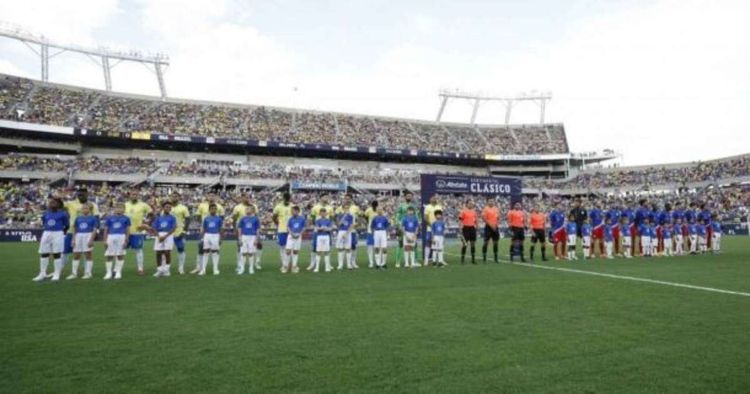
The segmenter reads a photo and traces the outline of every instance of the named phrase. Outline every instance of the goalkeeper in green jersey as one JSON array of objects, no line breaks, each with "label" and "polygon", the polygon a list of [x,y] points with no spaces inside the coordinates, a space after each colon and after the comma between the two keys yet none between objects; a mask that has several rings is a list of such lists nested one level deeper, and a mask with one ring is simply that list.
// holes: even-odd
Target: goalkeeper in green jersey
[{"label": "goalkeeper in green jersey", "polygon": [[401,225],[403,218],[407,216],[407,212],[411,207],[416,212],[422,211],[416,207],[416,203],[414,203],[413,198],[414,198],[413,193],[407,191],[404,197],[404,201],[399,204],[396,214],[396,221],[398,237],[397,237],[399,246],[397,250],[396,268],[400,267],[400,263],[402,258],[403,248],[403,229]]}]

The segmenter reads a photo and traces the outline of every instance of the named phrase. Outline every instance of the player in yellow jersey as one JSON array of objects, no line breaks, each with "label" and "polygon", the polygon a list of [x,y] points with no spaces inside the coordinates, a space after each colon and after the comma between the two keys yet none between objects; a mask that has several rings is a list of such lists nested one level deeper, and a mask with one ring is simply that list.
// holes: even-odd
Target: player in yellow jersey
[{"label": "player in yellow jersey", "polygon": [[287,243],[288,231],[287,224],[292,215],[292,210],[291,197],[290,193],[287,192],[283,194],[283,200],[273,208],[273,221],[277,226],[277,237],[282,265],[282,270],[288,266],[288,256],[285,249]]},{"label": "player in yellow jersey", "polygon": [[[238,202],[234,207],[230,215],[230,218],[234,226],[236,231],[239,220],[247,214],[247,208],[250,207],[254,208],[254,212],[259,212],[256,204],[252,203],[250,197],[247,195],[242,195],[238,196]],[[253,264],[254,269],[261,270],[260,259],[260,253],[262,243],[260,241],[260,237],[256,237],[256,247],[259,253],[253,253],[248,264]],[[237,245],[238,249],[237,254],[237,272],[240,273],[240,266],[244,272],[244,266],[243,257],[241,251],[241,240],[238,236]]]},{"label": "player in yellow jersey", "polygon": [[[69,221],[71,225],[75,223],[76,218],[81,214],[82,207],[87,204],[90,204],[91,215],[97,216],[101,215],[97,205],[89,200],[88,190],[85,187],[77,190],[75,199],[64,202],[64,207],[67,211],[69,216]],[[67,258],[73,253],[72,240],[72,232],[68,232],[64,239],[64,247],[63,254],[61,258],[61,262],[63,265],[67,264]],[[77,274],[77,272],[73,272],[72,274]]]},{"label": "player in yellow jersey", "polygon": [[190,211],[188,207],[180,202],[180,195],[177,193],[173,193],[170,198],[172,205],[171,213],[176,219],[176,228],[173,234],[174,244],[178,252],[178,272],[180,275],[184,274],[184,270],[186,258],[185,247],[185,239],[187,224],[190,217]]},{"label": "player in yellow jersey", "polygon": [[[312,207],[310,216],[310,222],[315,224],[315,221],[321,217],[320,213],[323,208],[330,216],[334,211],[334,207],[330,204],[329,195],[322,195],[321,200]],[[309,272],[318,263],[317,260],[318,256],[316,247],[317,245],[317,237],[313,236],[311,244],[311,260],[310,265],[306,268]]]},{"label": "player in yellow jersey", "polygon": [[372,228],[371,229],[372,220],[377,216],[378,202],[377,200],[373,200],[370,205],[365,211],[364,215],[366,219],[366,225],[367,237],[366,242],[367,246],[368,264],[369,268],[375,268],[374,259],[374,238]]},{"label": "player in yellow jersey", "polygon": [[125,215],[130,219],[131,225],[131,235],[130,233],[128,248],[135,250],[138,275],[142,276],[144,273],[144,260],[143,247],[145,236],[144,230],[148,227],[143,225],[149,223],[152,212],[152,207],[140,200],[140,194],[138,190],[130,190],[129,197],[125,204]]},{"label": "player in yellow jersey", "polygon": [[[361,210],[354,202],[351,194],[347,193],[346,192],[342,206],[336,208],[335,212],[337,218],[345,213],[345,212],[351,214],[354,219],[354,223],[352,224],[351,251],[351,259],[353,268],[358,268],[356,261],[358,235],[356,229],[357,219],[362,215]],[[344,207],[349,207],[346,211]]]},{"label": "player in yellow jersey", "polygon": [[431,250],[430,246],[432,241],[432,229],[431,231],[432,223],[436,220],[435,216],[435,212],[439,210],[442,211],[443,207],[439,202],[437,196],[433,195],[430,199],[429,204],[425,205],[424,210],[424,219],[426,226],[424,245],[425,254],[424,257],[424,264],[425,266],[429,265],[430,260],[431,256]]},{"label": "player in yellow jersey", "polygon": [[[218,203],[216,193],[210,192],[202,202],[198,204],[195,214],[200,220],[201,226],[204,222],[205,218],[210,215],[210,206],[215,203],[216,206],[216,214],[219,216],[225,216],[225,210],[223,206]],[[198,241],[198,253],[196,257],[196,267],[191,272],[191,274],[196,274],[200,272],[202,265],[204,250],[202,241]]]}]

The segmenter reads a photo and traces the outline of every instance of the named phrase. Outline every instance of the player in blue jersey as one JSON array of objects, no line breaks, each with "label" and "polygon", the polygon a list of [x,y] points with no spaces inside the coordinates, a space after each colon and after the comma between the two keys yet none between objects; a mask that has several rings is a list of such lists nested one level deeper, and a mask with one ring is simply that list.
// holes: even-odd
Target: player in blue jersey
[{"label": "player in blue jersey", "polygon": [[170,276],[171,252],[174,246],[174,239],[173,235],[177,228],[177,220],[175,216],[171,214],[172,205],[170,200],[167,200],[162,203],[161,212],[151,221],[150,230],[154,238],[154,248],[157,268],[154,277]]},{"label": "player in blue jersey", "polygon": [[444,239],[446,227],[445,223],[443,219],[442,210],[434,210],[434,215],[435,219],[431,225],[432,238],[432,242],[431,246],[432,250],[435,254],[435,264],[439,267],[443,267],[447,265],[444,259]]},{"label": "player in blue jersey", "polygon": [[[299,254],[301,247],[302,235],[306,226],[306,218],[300,215],[300,208],[297,206],[293,206],[291,210],[292,216],[287,220],[286,227],[288,232],[288,236],[285,248],[287,255],[286,261],[282,263],[281,272],[286,273],[290,271],[295,274],[299,272],[298,264]],[[291,270],[289,264],[291,261]]]},{"label": "player in blue jersey", "polygon": [[572,214],[570,214],[568,220],[565,225],[565,229],[567,236],[567,260],[577,260],[576,251],[577,235],[578,231],[578,227],[575,221],[575,216]]},{"label": "player in blue jersey", "polygon": [[621,218],[621,224],[622,248],[623,256],[626,258],[631,258],[632,237],[631,228],[628,217],[623,214]]},{"label": "player in blue jersey", "polygon": [[562,258],[565,254],[567,239],[565,228],[565,215],[561,204],[558,202],[556,208],[550,212],[549,217],[551,230],[550,237],[553,243],[553,253],[555,257],[555,260]]},{"label": "player in blue jersey", "polygon": [[696,224],[693,220],[693,222],[688,223],[688,234],[689,254],[693,255],[697,254],[698,246],[698,229]]},{"label": "player in blue jersey", "polygon": [[131,227],[131,219],[124,214],[126,206],[122,203],[117,203],[114,208],[114,213],[106,217],[103,223],[105,228],[104,235],[104,240],[106,245],[105,256],[106,260],[105,264],[106,272],[103,280],[109,280],[113,278],[117,280],[121,279],[122,275],[122,269],[124,264],[127,245],[128,246]]},{"label": "player in blue jersey", "polygon": [[415,249],[419,231],[419,226],[420,224],[415,211],[414,207],[408,207],[406,215],[402,220],[401,225],[403,232],[404,258],[404,267],[410,267],[412,268],[419,267],[416,257]]},{"label": "player in blue jersey", "polygon": [[99,225],[99,220],[98,216],[92,214],[92,207],[89,203],[81,205],[81,212],[73,224],[72,245],[73,255],[71,273],[66,279],[76,279],[78,276],[78,269],[82,255],[85,259],[84,272],[83,279],[89,279],[92,277],[93,265],[93,247]]},{"label": "player in blue jersey", "polygon": [[62,200],[58,198],[50,198],[47,205],[47,209],[42,215],[42,220],[43,232],[40,241],[38,252],[40,256],[39,274],[31,280],[36,282],[43,281],[47,276],[47,270],[49,263],[49,258],[52,257],[54,269],[52,276],[52,281],[58,281],[63,270],[62,255],[65,245],[65,233],[68,229],[69,225],[69,217],[68,213],[64,208]]},{"label": "player in blue jersey", "polygon": [[678,216],[678,218],[674,220],[672,229],[672,233],[674,248],[674,255],[682,255],[684,252],[684,239],[683,230],[684,226],[682,222],[682,216]]},{"label": "player in blue jersey", "polygon": [[378,207],[376,212],[377,214],[372,220],[371,226],[372,230],[375,252],[375,265],[377,269],[383,269],[387,268],[387,252],[388,232],[390,228],[390,223],[388,219],[385,215],[382,207]]},{"label": "player in blue jersey", "polygon": [[669,223],[662,226],[663,248],[664,246],[663,253],[664,256],[673,256],[673,226]]},{"label": "player in blue jersey", "polygon": [[698,252],[702,254],[707,252],[707,227],[702,218],[699,218],[696,226],[696,230],[698,239]]},{"label": "player in blue jersey", "polygon": [[260,263],[254,261],[255,256],[258,251],[258,234],[261,227],[261,223],[255,212],[255,206],[247,203],[246,208],[245,215],[241,217],[237,223],[237,236],[240,246],[240,259],[237,263],[237,274],[242,275],[245,271],[245,264],[247,261],[248,274],[254,274],[256,263]]},{"label": "player in blue jersey", "polygon": [[351,211],[351,200],[345,200],[341,212],[336,219],[337,228],[336,239],[336,244],[338,263],[337,270],[343,270],[346,265],[346,269],[354,269],[355,267],[352,258],[352,251],[351,242],[355,224],[355,218]]},{"label": "player in blue jersey", "polygon": [[315,273],[319,272],[320,264],[321,260],[324,260],[325,268],[324,266],[325,272],[332,272],[332,267],[330,261],[331,239],[331,234],[334,228],[333,222],[328,216],[328,210],[322,206],[318,211],[317,218],[314,223],[314,234],[313,236],[316,240],[315,253],[317,254],[317,258],[312,260],[312,268],[307,268]]},{"label": "player in blue jersey", "polygon": [[641,251],[640,255],[644,257],[651,257],[652,249],[652,240],[651,226],[650,221],[648,215],[642,217],[641,223],[638,227],[638,232],[640,239]]},{"label": "player in blue jersey", "polygon": [[583,254],[584,259],[591,259],[592,257],[591,253],[592,233],[592,227],[589,218],[585,218],[580,230],[581,234],[581,239]]},{"label": "player in blue jersey", "polygon": [[[629,227],[628,232],[630,239],[627,243],[630,249],[627,253],[627,256],[633,257],[636,242],[636,238],[637,230],[635,223],[635,211],[629,206],[627,206],[623,209],[621,214],[624,221],[621,222],[621,227],[624,235],[624,226]],[[625,244],[626,242],[623,234],[623,245]],[[623,246],[624,250],[625,246]]]},{"label": "player in blue jersey", "polygon": [[707,251],[712,249],[712,234],[713,230],[711,225],[712,217],[713,216],[709,208],[705,203],[701,203],[699,207],[698,214],[698,218],[702,219],[703,223],[706,227],[706,237]]},{"label": "player in blue jersey", "polygon": [[212,259],[213,275],[220,275],[219,267],[220,261],[221,229],[222,230],[224,221],[223,217],[218,214],[218,206],[214,203],[209,203],[209,215],[203,219],[201,235],[203,246],[203,253],[201,265],[201,269],[198,275],[205,275],[208,261],[208,255],[210,254]]},{"label": "player in blue jersey", "polygon": [[621,234],[620,219],[622,215],[622,212],[617,204],[609,208],[605,213],[605,220],[609,220],[613,227],[612,229],[613,235],[614,255],[621,255]]}]

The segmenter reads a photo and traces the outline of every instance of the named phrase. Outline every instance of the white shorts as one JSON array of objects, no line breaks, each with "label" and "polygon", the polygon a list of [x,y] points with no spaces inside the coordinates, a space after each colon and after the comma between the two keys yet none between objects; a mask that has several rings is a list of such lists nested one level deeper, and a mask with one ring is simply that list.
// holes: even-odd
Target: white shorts
[{"label": "white shorts", "polygon": [[680,234],[675,234],[674,240],[675,238],[675,243],[683,243],[683,236]]},{"label": "white shorts", "polygon": [[218,251],[220,248],[220,234],[214,234],[206,233],[203,237],[203,251]]},{"label": "white shorts", "polygon": [[387,248],[387,232],[384,230],[376,230],[373,234],[374,244],[373,246],[378,249],[383,248]]},{"label": "white shorts", "polygon": [[591,237],[589,236],[583,236],[582,238],[582,242],[583,246],[591,246]]},{"label": "white shorts", "polygon": [[715,240],[720,240],[721,237],[721,233],[713,233],[712,235],[712,239]]},{"label": "white shorts", "polygon": [[706,237],[704,236],[699,236],[698,239],[698,243],[702,245],[702,244],[706,244],[707,242]]},{"label": "white shorts", "polygon": [[257,251],[257,246],[256,242],[257,238],[255,235],[242,235],[240,239],[240,254],[255,254]]},{"label": "white shorts", "polygon": [[[170,251],[173,249],[174,243],[174,239],[172,235],[171,235],[167,237],[166,237],[163,242],[159,242],[157,237],[154,241],[154,250],[157,251]],[[166,234],[168,234],[164,232],[160,232],[157,236],[162,236]]]},{"label": "white shorts", "polygon": [[641,242],[642,246],[646,247],[647,246],[651,246],[652,240],[652,238],[650,237],[645,236],[641,236]]},{"label": "white shorts", "polygon": [[417,237],[416,233],[413,233],[405,232],[403,236],[403,245],[406,246],[414,246],[416,245]]},{"label": "white shorts", "polygon": [[126,254],[125,235],[123,234],[110,234],[107,236],[106,245],[105,256],[108,257],[119,256],[123,256]]},{"label": "white shorts", "polygon": [[299,234],[296,238],[290,233],[288,236],[285,249],[288,250],[299,251],[301,248],[302,237]]},{"label": "white shorts", "polygon": [[623,244],[623,246],[630,247],[631,245],[631,237],[629,236],[622,236]]},{"label": "white shorts", "polygon": [[39,247],[38,254],[60,254],[64,252],[65,236],[62,231],[44,231],[42,234]]},{"label": "white shorts", "polygon": [[444,242],[444,236],[440,235],[432,235],[432,250],[441,251],[443,250]]},{"label": "white shorts", "polygon": [[336,248],[339,249],[350,249],[351,247],[351,233],[347,231],[343,230],[339,230],[337,233],[336,240]]},{"label": "white shorts", "polygon": [[89,243],[92,239],[93,233],[76,233],[74,236],[74,240],[73,253],[83,253],[92,251],[93,247],[89,247]]},{"label": "white shorts", "polygon": [[664,238],[663,243],[664,241],[664,246],[667,247],[671,248],[673,244],[672,242],[672,238]]},{"label": "white shorts", "polygon": [[569,233],[568,238],[568,243],[567,241],[568,246],[575,246],[577,239],[577,235],[575,234],[570,235]]},{"label": "white shorts", "polygon": [[331,248],[331,239],[330,235],[316,235],[316,252],[321,252],[326,253],[330,252]]}]

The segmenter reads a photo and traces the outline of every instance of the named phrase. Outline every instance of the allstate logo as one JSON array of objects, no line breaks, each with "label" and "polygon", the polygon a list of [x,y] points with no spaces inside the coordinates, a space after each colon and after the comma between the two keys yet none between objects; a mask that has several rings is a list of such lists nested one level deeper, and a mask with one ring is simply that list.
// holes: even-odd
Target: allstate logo
[{"label": "allstate logo", "polygon": [[118,229],[121,227],[121,224],[117,222],[113,224],[113,228]]},{"label": "allstate logo", "polygon": [[169,223],[163,222],[161,224],[161,228],[167,228],[168,224]]},{"label": "allstate logo", "polygon": [[88,225],[87,223],[81,223],[80,226],[81,229],[87,229]]},{"label": "allstate logo", "polygon": [[436,181],[436,187],[441,188],[445,188],[446,186],[446,181],[441,179]]},{"label": "allstate logo", "polygon": [[50,226],[54,226],[56,223],[57,222],[53,219],[51,219],[47,221],[47,225]]}]

